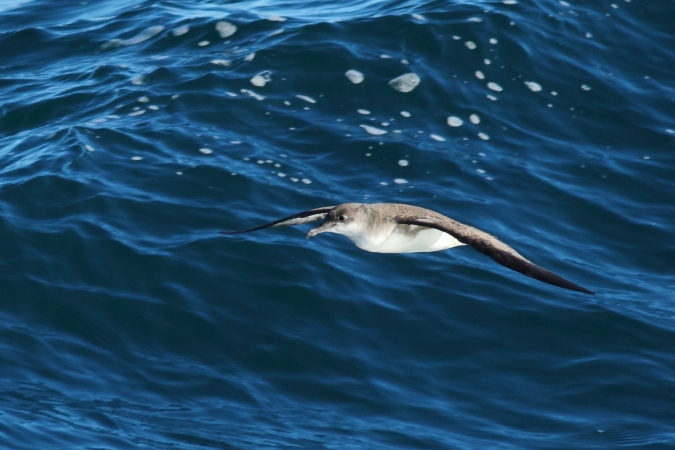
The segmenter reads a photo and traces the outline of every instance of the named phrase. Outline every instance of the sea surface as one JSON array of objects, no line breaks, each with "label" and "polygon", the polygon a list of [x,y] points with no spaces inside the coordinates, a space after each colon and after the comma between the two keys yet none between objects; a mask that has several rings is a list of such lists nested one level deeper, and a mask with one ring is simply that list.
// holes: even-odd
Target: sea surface
[{"label": "sea surface", "polygon": [[[0,0],[0,449],[464,449],[675,448],[675,2],[668,0],[511,0],[495,1],[411,0],[263,1]],[[497,236],[529,259],[597,293],[593,296],[550,286],[507,269],[467,246],[441,252],[399,255],[363,252],[343,236],[327,233],[306,241],[310,224],[227,237],[218,231],[249,228],[309,209],[348,202],[401,202],[427,207]]]}]

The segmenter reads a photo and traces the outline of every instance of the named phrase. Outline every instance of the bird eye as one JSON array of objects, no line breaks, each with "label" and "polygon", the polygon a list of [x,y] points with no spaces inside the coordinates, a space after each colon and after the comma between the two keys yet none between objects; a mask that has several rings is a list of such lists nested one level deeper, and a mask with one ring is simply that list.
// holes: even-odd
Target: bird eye
[{"label": "bird eye", "polygon": [[340,215],[338,218],[339,221],[343,221],[345,220],[345,216],[344,215]]}]

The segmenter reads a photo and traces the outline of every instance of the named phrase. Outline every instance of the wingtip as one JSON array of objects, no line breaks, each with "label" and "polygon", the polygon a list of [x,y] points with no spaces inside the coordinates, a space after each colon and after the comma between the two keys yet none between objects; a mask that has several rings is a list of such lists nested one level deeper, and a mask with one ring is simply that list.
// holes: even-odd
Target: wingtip
[{"label": "wingtip", "polygon": [[227,235],[233,235],[240,234],[243,232],[241,231],[219,231],[218,234]]},{"label": "wingtip", "polygon": [[597,295],[592,291],[563,278],[556,275],[557,280],[546,279],[548,280],[540,279],[538,280],[566,289],[586,294],[591,295]]},{"label": "wingtip", "polygon": [[580,292],[591,295],[596,295],[596,293],[585,288],[582,288],[578,291]]}]

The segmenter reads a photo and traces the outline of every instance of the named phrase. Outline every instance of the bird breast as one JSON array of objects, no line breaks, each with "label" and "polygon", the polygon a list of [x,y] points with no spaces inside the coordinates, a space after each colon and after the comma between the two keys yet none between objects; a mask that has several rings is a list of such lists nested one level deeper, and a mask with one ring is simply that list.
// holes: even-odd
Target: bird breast
[{"label": "bird breast", "polygon": [[367,251],[381,253],[407,253],[430,252],[448,249],[457,246],[464,245],[452,236],[439,230],[413,225],[396,225],[388,235],[370,236],[370,238],[366,236],[350,237],[356,246]]}]

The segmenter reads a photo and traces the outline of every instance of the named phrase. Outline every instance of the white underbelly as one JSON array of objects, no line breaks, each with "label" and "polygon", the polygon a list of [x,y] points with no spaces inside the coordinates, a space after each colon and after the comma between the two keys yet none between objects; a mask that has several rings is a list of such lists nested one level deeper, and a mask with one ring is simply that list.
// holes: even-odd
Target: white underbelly
[{"label": "white underbelly", "polygon": [[462,245],[464,245],[452,236],[439,230],[411,225],[405,226],[398,225],[388,237],[380,242],[374,242],[365,240],[353,241],[360,248],[367,251],[381,253],[403,253],[430,252],[442,250]]}]

